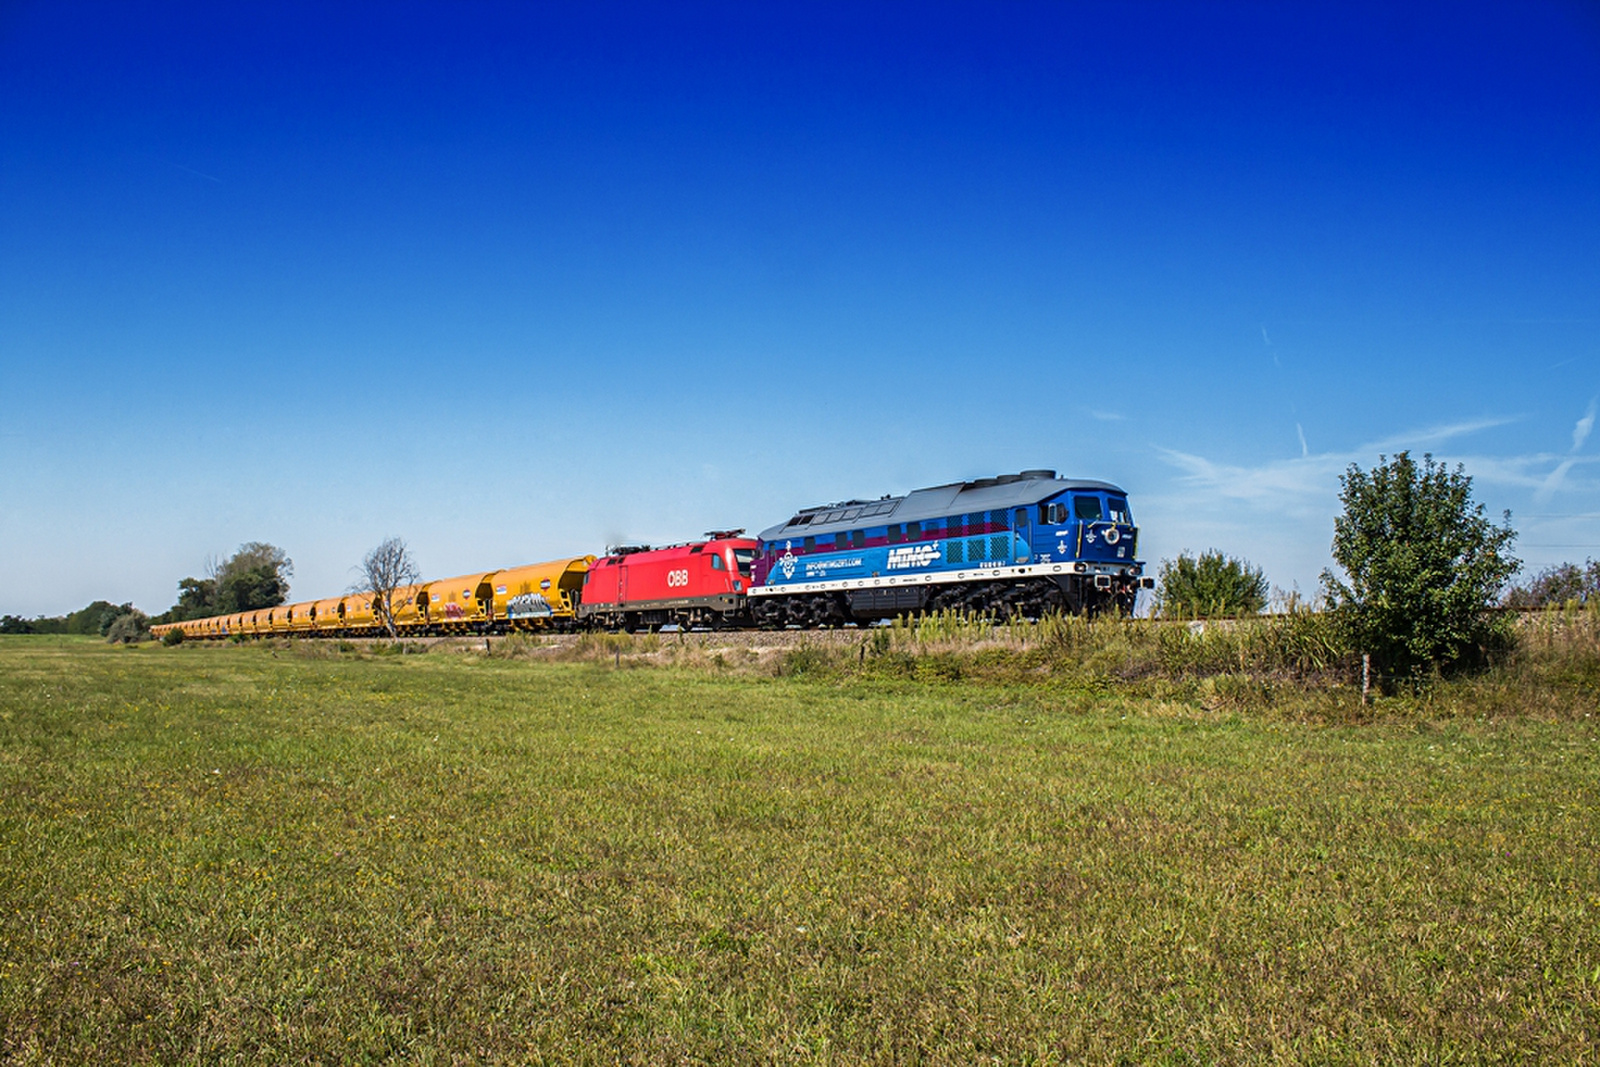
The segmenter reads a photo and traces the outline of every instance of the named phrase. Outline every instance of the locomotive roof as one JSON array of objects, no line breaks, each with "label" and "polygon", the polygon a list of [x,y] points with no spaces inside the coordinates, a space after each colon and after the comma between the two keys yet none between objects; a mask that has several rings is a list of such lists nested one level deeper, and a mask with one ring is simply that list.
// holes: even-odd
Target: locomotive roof
[{"label": "locomotive roof", "polygon": [[804,509],[787,521],[763,531],[759,537],[766,542],[782,537],[804,536],[852,530],[873,526],[940,518],[953,514],[995,510],[1038,503],[1066,490],[1083,489],[1124,493],[1120,487],[1104,481],[1056,477],[1055,471],[1037,470],[915,490],[901,497],[888,496],[872,501],[854,500]]},{"label": "locomotive roof", "polygon": [[644,553],[661,553],[680,550],[679,555],[702,552],[708,545],[741,542],[754,542],[754,538],[746,537],[744,528],[734,530],[710,531],[702,539],[659,546],[645,544],[609,546],[604,556],[598,558],[598,563],[612,564],[624,557]]}]

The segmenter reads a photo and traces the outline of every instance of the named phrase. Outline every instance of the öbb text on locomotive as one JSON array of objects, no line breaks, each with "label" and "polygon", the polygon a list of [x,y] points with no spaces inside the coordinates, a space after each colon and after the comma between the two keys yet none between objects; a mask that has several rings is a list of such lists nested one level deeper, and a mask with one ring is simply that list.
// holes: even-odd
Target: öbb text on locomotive
[{"label": "\u00f6bb text on locomotive", "polygon": [[[704,540],[666,547],[620,546],[599,557],[588,555],[419,583],[392,592],[395,628],[410,635],[588,629],[637,631],[664,627],[828,627],[945,610],[1007,618],[1063,613],[1131,612],[1138,590],[1153,585],[1137,555],[1138,534],[1123,489],[1102,481],[1060,478],[1050,469],[934,486],[906,494],[806,508],[752,539],[739,530],[709,533]],[[190,637],[292,634],[359,636],[384,632],[370,592],[155,627],[157,635],[176,627]]]}]

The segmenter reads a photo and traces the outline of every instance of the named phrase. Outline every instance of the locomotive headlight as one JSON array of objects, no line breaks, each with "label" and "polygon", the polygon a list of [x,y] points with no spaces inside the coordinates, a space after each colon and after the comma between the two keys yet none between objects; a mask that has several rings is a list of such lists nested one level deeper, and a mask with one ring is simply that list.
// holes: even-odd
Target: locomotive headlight
[{"label": "locomotive headlight", "polygon": [[1083,573],[1087,571],[1087,565],[1081,562],[1076,564],[1075,569],[1077,573]]}]

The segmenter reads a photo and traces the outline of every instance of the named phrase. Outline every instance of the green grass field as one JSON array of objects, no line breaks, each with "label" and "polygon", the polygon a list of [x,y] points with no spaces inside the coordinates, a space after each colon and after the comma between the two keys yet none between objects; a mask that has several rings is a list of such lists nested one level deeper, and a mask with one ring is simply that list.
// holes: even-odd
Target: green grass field
[{"label": "green grass field", "polygon": [[633,669],[620,656],[553,662],[443,652],[401,656],[318,648],[109,646],[84,639],[8,638],[0,640],[0,1050],[8,1062],[828,1063],[1595,1062],[1600,1050],[1600,721],[1582,709],[1558,716],[1399,716],[1352,726],[1207,708],[1206,702],[1054,677],[1028,683],[825,673],[776,676],[710,666]]}]

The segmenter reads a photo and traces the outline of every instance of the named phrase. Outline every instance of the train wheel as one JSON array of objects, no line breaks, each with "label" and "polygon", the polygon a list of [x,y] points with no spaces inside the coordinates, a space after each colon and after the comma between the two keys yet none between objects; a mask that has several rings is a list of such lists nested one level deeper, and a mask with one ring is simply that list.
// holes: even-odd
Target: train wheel
[{"label": "train wheel", "polygon": [[783,628],[783,612],[780,606],[773,602],[774,598],[751,598],[751,613],[756,625],[763,629],[774,630]]}]

